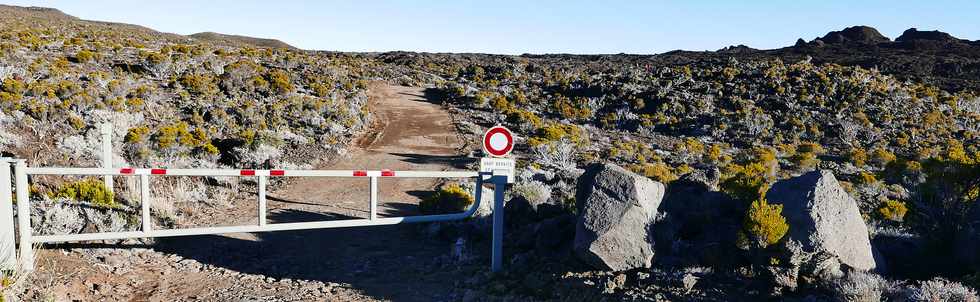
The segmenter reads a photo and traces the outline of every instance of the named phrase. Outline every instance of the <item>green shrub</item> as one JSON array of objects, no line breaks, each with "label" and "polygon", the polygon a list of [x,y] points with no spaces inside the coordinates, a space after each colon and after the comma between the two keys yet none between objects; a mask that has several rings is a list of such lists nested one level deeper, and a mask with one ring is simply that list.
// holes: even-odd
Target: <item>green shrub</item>
[{"label": "green shrub", "polygon": [[201,146],[201,151],[205,152],[205,153],[213,155],[219,153],[219,149],[211,143],[209,142]]},{"label": "green shrub", "polygon": [[541,118],[532,112],[518,109],[508,112],[508,121],[520,125],[529,125],[535,128],[540,128],[542,123]]},{"label": "green shrub", "polygon": [[286,94],[290,92],[294,89],[292,84],[291,84],[289,75],[285,71],[279,70],[274,70],[268,73],[268,77],[271,89],[278,94]]},{"label": "green shrub", "polygon": [[889,199],[884,202],[878,210],[878,213],[884,218],[890,220],[899,222],[903,221],[906,214],[908,210],[906,204],[901,201],[893,200]]},{"label": "green shrub", "polygon": [[538,146],[550,142],[559,140],[565,138],[578,145],[584,144],[586,140],[581,129],[577,126],[573,124],[551,123],[538,129],[536,135],[528,140],[529,145],[534,146]]},{"label": "green shrub", "polygon": [[81,50],[76,54],[76,58],[78,61],[83,63],[88,62],[92,60],[96,57],[96,54],[90,51],[86,50]]},{"label": "green shrub", "polygon": [[500,112],[508,112],[513,109],[513,107],[504,96],[498,96],[494,98],[493,98],[490,103],[492,108],[493,108]]},{"label": "green shrub", "polygon": [[867,172],[863,171],[858,174],[858,179],[859,183],[864,184],[872,184],[876,182],[877,180],[874,174]]},{"label": "green shrub", "polygon": [[782,214],[782,205],[770,205],[763,197],[753,202],[747,212],[743,224],[743,231],[740,235],[741,239],[763,244],[763,247],[777,243],[787,233],[789,226]]},{"label": "green shrub", "polygon": [[332,88],[328,85],[323,83],[314,83],[310,84],[310,86],[311,91],[312,89],[313,94],[319,97],[324,97],[328,96]]},{"label": "green shrub", "polygon": [[824,150],[819,144],[811,142],[804,142],[795,147],[796,151],[790,158],[790,161],[798,168],[796,169],[805,170],[815,168],[819,161],[818,156],[824,152]]},{"label": "green shrub", "polygon": [[636,165],[633,165],[629,168],[634,172],[640,174],[666,184],[678,179],[678,176],[673,172],[669,166],[661,162],[656,162],[654,163],[648,163]]},{"label": "green shrub", "polygon": [[105,207],[115,207],[114,193],[109,190],[101,180],[94,178],[90,178],[80,181],[67,183],[60,186],[54,194],[54,197],[64,198],[77,201],[82,201]]},{"label": "green shrub", "polygon": [[879,167],[884,167],[890,163],[896,160],[897,158],[895,154],[883,148],[880,147],[873,150],[871,159],[873,163]]},{"label": "green shrub", "polygon": [[150,130],[147,126],[137,126],[139,127],[130,128],[124,138],[124,142],[129,143],[137,143],[142,142],[143,139],[149,134]]},{"label": "green shrub", "polygon": [[162,127],[157,131],[154,137],[158,148],[164,149],[180,145],[191,147],[198,147],[203,145],[207,141],[206,136],[200,128],[196,128],[194,132],[189,131],[189,125],[185,122],[181,121],[173,124]]},{"label": "green shrub", "polygon": [[721,181],[720,186],[723,192],[736,199],[746,201],[760,199],[768,189],[769,180],[767,176],[768,172],[768,168],[762,163],[757,162],[744,165],[733,164],[726,166],[725,176]]},{"label": "green shrub", "polygon": [[455,213],[465,211],[468,207],[474,203],[474,198],[460,186],[457,184],[452,184],[442,188],[434,194],[421,201],[419,207],[421,212],[427,214],[438,214]]},{"label": "green shrub", "polygon": [[76,130],[80,130],[84,129],[86,125],[85,124],[84,120],[80,117],[72,113],[68,114],[68,121],[71,126]]},{"label": "green shrub", "polygon": [[853,147],[848,154],[848,158],[855,166],[860,167],[864,166],[868,160],[868,156],[866,151],[862,148],[858,147]]},{"label": "green shrub", "polygon": [[22,95],[26,90],[26,85],[22,81],[15,79],[11,77],[3,80],[2,87],[2,91],[10,93],[16,95]]},{"label": "green shrub", "polygon": [[187,74],[180,77],[179,82],[189,91],[194,94],[208,96],[217,94],[218,90],[214,77],[209,74]]}]

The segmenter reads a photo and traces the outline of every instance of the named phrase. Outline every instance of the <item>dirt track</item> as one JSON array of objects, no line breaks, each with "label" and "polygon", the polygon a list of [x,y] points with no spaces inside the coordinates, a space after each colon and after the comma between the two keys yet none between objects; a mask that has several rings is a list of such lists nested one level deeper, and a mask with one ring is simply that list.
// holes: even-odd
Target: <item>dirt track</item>
[{"label": "dirt track", "polygon": [[[448,170],[461,163],[457,150],[460,145],[449,115],[441,106],[427,101],[422,88],[380,85],[372,86],[372,111],[375,115],[375,125],[358,140],[357,147],[345,158],[335,160],[320,169],[409,170],[439,171]],[[337,214],[362,218],[368,216],[368,179],[306,178],[301,178],[283,190],[270,192],[270,209],[274,213],[282,209],[301,210],[316,212],[328,211]],[[421,194],[434,188],[438,184],[432,179],[392,179],[384,178],[379,181],[379,204],[378,211],[380,216],[417,215],[416,208]]]},{"label": "dirt track", "polygon": [[[406,301],[434,301],[455,300],[449,294],[454,282],[466,278],[458,272],[445,272],[451,245],[421,235],[418,226],[395,225],[391,226],[168,238],[147,246],[130,243],[125,249],[115,245],[73,245],[64,250],[48,249],[40,252],[33,293],[53,293],[55,300],[177,301],[188,300],[218,301],[231,300],[285,301],[316,300],[369,301],[383,300]],[[321,169],[453,170],[463,161],[458,155],[459,143],[449,116],[440,106],[426,100],[423,89],[377,85],[371,88],[371,103],[376,123],[346,157],[326,163]],[[288,222],[366,217],[368,206],[368,179],[304,178],[269,193],[269,222]],[[438,184],[432,179],[385,180],[381,182],[379,216],[415,215],[417,201]],[[245,202],[234,207],[228,217],[212,216],[212,223],[223,224],[254,221],[255,202]]]}]

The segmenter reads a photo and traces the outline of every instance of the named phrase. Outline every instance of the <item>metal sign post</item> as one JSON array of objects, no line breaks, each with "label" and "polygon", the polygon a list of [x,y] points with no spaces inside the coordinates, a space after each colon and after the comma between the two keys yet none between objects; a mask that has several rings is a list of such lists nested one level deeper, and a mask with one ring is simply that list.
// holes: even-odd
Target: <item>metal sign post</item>
[{"label": "metal sign post", "polygon": [[494,185],[494,200],[492,216],[492,237],[491,268],[492,272],[498,272],[502,269],[503,261],[502,243],[504,222],[504,194],[507,184],[513,182],[515,167],[513,159],[503,158],[511,152],[514,146],[513,134],[508,128],[498,125],[487,130],[483,137],[483,151],[492,157],[482,158],[480,162],[480,172],[492,175],[490,180]]},{"label": "metal sign post", "polygon": [[504,215],[504,194],[508,176],[495,175],[491,177],[491,181],[494,185],[494,202],[492,216],[492,240],[491,263],[491,272],[499,272],[502,268],[503,254],[502,249],[503,241]]}]

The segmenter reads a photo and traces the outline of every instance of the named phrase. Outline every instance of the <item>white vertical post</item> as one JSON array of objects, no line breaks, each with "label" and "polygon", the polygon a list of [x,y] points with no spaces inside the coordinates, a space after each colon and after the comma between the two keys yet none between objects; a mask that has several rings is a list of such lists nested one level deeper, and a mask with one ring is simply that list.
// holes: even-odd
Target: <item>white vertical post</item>
[{"label": "white vertical post", "polygon": [[372,176],[370,179],[370,214],[369,218],[372,220],[377,219],[378,188],[378,177]]},{"label": "white vertical post", "polygon": [[0,271],[11,270],[16,270],[16,243],[13,210],[13,195],[10,162],[8,158],[0,158]]},{"label": "white vertical post", "polygon": [[145,233],[151,231],[152,225],[151,217],[150,212],[150,196],[149,175],[145,174],[140,174],[140,183],[141,187],[140,191],[141,195],[141,203],[142,225],[142,231]]},{"label": "white vertical post", "polygon": [[261,226],[265,226],[267,223],[266,215],[267,209],[266,191],[267,183],[267,176],[261,174],[258,178],[258,200],[259,204],[258,209],[258,224]]},{"label": "white vertical post", "polygon": [[17,207],[20,241],[19,245],[20,253],[21,270],[25,272],[33,271],[34,267],[34,260],[31,222],[30,224],[31,206],[29,198],[29,185],[26,170],[27,166],[25,160],[17,160],[15,168],[15,179],[16,185]]},{"label": "white vertical post", "polygon": [[[112,137],[113,127],[111,123],[106,122],[100,125],[102,144],[102,167],[107,169],[112,168]],[[111,192],[113,191],[113,180],[112,175],[103,175],[104,183],[107,189]]]}]

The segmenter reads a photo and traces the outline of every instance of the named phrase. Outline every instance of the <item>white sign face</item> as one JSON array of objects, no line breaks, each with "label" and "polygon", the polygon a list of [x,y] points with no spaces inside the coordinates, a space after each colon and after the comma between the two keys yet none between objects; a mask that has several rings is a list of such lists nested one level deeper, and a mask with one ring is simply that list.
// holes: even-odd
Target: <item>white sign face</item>
[{"label": "white sign face", "polygon": [[514,183],[515,163],[514,159],[502,158],[481,158],[480,165],[480,172],[492,172],[497,175],[507,175],[507,183]]},{"label": "white sign face", "polygon": [[483,138],[483,143],[484,151],[491,156],[496,157],[504,157],[510,153],[514,146],[513,135],[511,131],[505,127],[501,126],[494,126],[487,130]]}]

